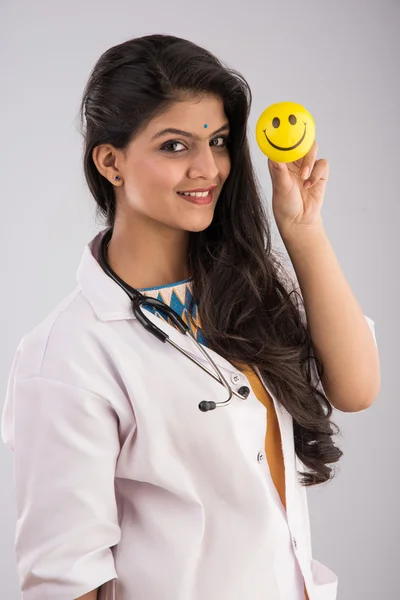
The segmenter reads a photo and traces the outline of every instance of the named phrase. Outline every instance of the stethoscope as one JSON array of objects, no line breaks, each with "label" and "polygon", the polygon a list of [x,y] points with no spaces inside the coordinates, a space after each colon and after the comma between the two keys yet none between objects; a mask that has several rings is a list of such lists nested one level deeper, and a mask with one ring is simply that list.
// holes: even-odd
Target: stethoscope
[{"label": "stethoscope", "polygon": [[[112,228],[109,228],[105,233],[101,239],[99,256],[100,264],[106,274],[112,278],[126,293],[131,300],[133,313],[140,324],[158,339],[163,342],[167,342],[187,357],[221,384],[225,387],[229,394],[228,400],[222,402],[206,401],[199,402],[199,408],[203,413],[216,408],[228,406],[232,401],[234,395],[243,400],[247,398],[250,392],[248,386],[242,386],[237,393],[233,390],[218,367],[203,347],[196,339],[191,332],[189,327],[175,311],[170,307],[156,298],[147,297],[121,279],[108,264],[107,253],[107,247],[110,241],[112,234]],[[204,356],[215,372],[211,371],[174,342],[169,337],[166,333],[154,324],[143,312],[142,307],[147,305],[152,307],[166,316],[173,322],[181,333],[188,336]]]}]

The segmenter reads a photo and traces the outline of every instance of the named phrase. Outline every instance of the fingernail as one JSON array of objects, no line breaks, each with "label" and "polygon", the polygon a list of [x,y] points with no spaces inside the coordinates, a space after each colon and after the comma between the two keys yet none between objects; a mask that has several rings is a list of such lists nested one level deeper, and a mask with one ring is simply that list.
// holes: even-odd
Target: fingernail
[{"label": "fingernail", "polygon": [[307,179],[309,175],[309,167],[305,167],[302,172],[302,177],[303,179]]},{"label": "fingernail", "polygon": [[306,181],[304,184],[304,189],[309,189],[307,188],[311,187],[311,183],[310,181]]}]

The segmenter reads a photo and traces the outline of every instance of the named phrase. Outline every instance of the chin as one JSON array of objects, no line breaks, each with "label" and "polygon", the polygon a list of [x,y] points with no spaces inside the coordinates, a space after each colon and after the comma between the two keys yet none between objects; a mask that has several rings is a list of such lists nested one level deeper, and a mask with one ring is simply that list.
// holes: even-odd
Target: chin
[{"label": "chin", "polygon": [[200,232],[205,230],[211,225],[214,215],[214,213],[208,217],[203,216],[202,218],[194,219],[190,221],[188,220],[184,225],[184,230],[191,232]]}]

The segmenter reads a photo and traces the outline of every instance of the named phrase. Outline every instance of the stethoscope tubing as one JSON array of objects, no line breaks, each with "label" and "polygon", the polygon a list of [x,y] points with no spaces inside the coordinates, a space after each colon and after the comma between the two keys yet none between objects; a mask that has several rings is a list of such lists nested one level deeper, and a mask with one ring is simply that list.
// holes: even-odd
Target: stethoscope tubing
[{"label": "stethoscope tubing", "polygon": [[[147,330],[164,343],[166,342],[188,358],[195,364],[212,377],[219,383],[224,386],[229,395],[228,399],[222,402],[202,401],[199,405],[200,410],[204,412],[215,408],[228,406],[232,401],[234,395],[244,401],[247,397],[232,389],[228,382],[215,362],[193,335],[188,326],[173,309],[157,299],[153,298],[148,298],[122,280],[113,270],[108,263],[106,250],[112,234],[112,228],[109,228],[103,236],[100,245],[100,264],[104,271],[125,291],[132,302],[132,309],[135,316],[141,324]],[[216,374],[200,362],[188,352],[177,344],[163,331],[153,323],[143,312],[142,307],[146,305],[151,306],[167,315],[175,324],[182,334],[186,335],[190,338],[197,348],[204,356],[207,361],[215,370]]]}]

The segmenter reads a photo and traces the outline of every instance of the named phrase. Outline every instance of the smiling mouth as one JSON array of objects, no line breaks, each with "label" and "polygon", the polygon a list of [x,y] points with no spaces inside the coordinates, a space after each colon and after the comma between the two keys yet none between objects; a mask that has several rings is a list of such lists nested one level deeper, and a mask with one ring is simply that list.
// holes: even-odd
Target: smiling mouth
[{"label": "smiling mouth", "polygon": [[263,130],[265,136],[269,144],[274,148],[278,150],[285,151],[289,151],[294,149],[298,147],[303,141],[306,135],[306,125],[308,125],[304,122],[305,127],[304,128],[304,133],[301,139],[294,145],[290,147],[284,148],[286,147],[281,147],[273,143],[268,137],[266,133],[266,129]]}]

